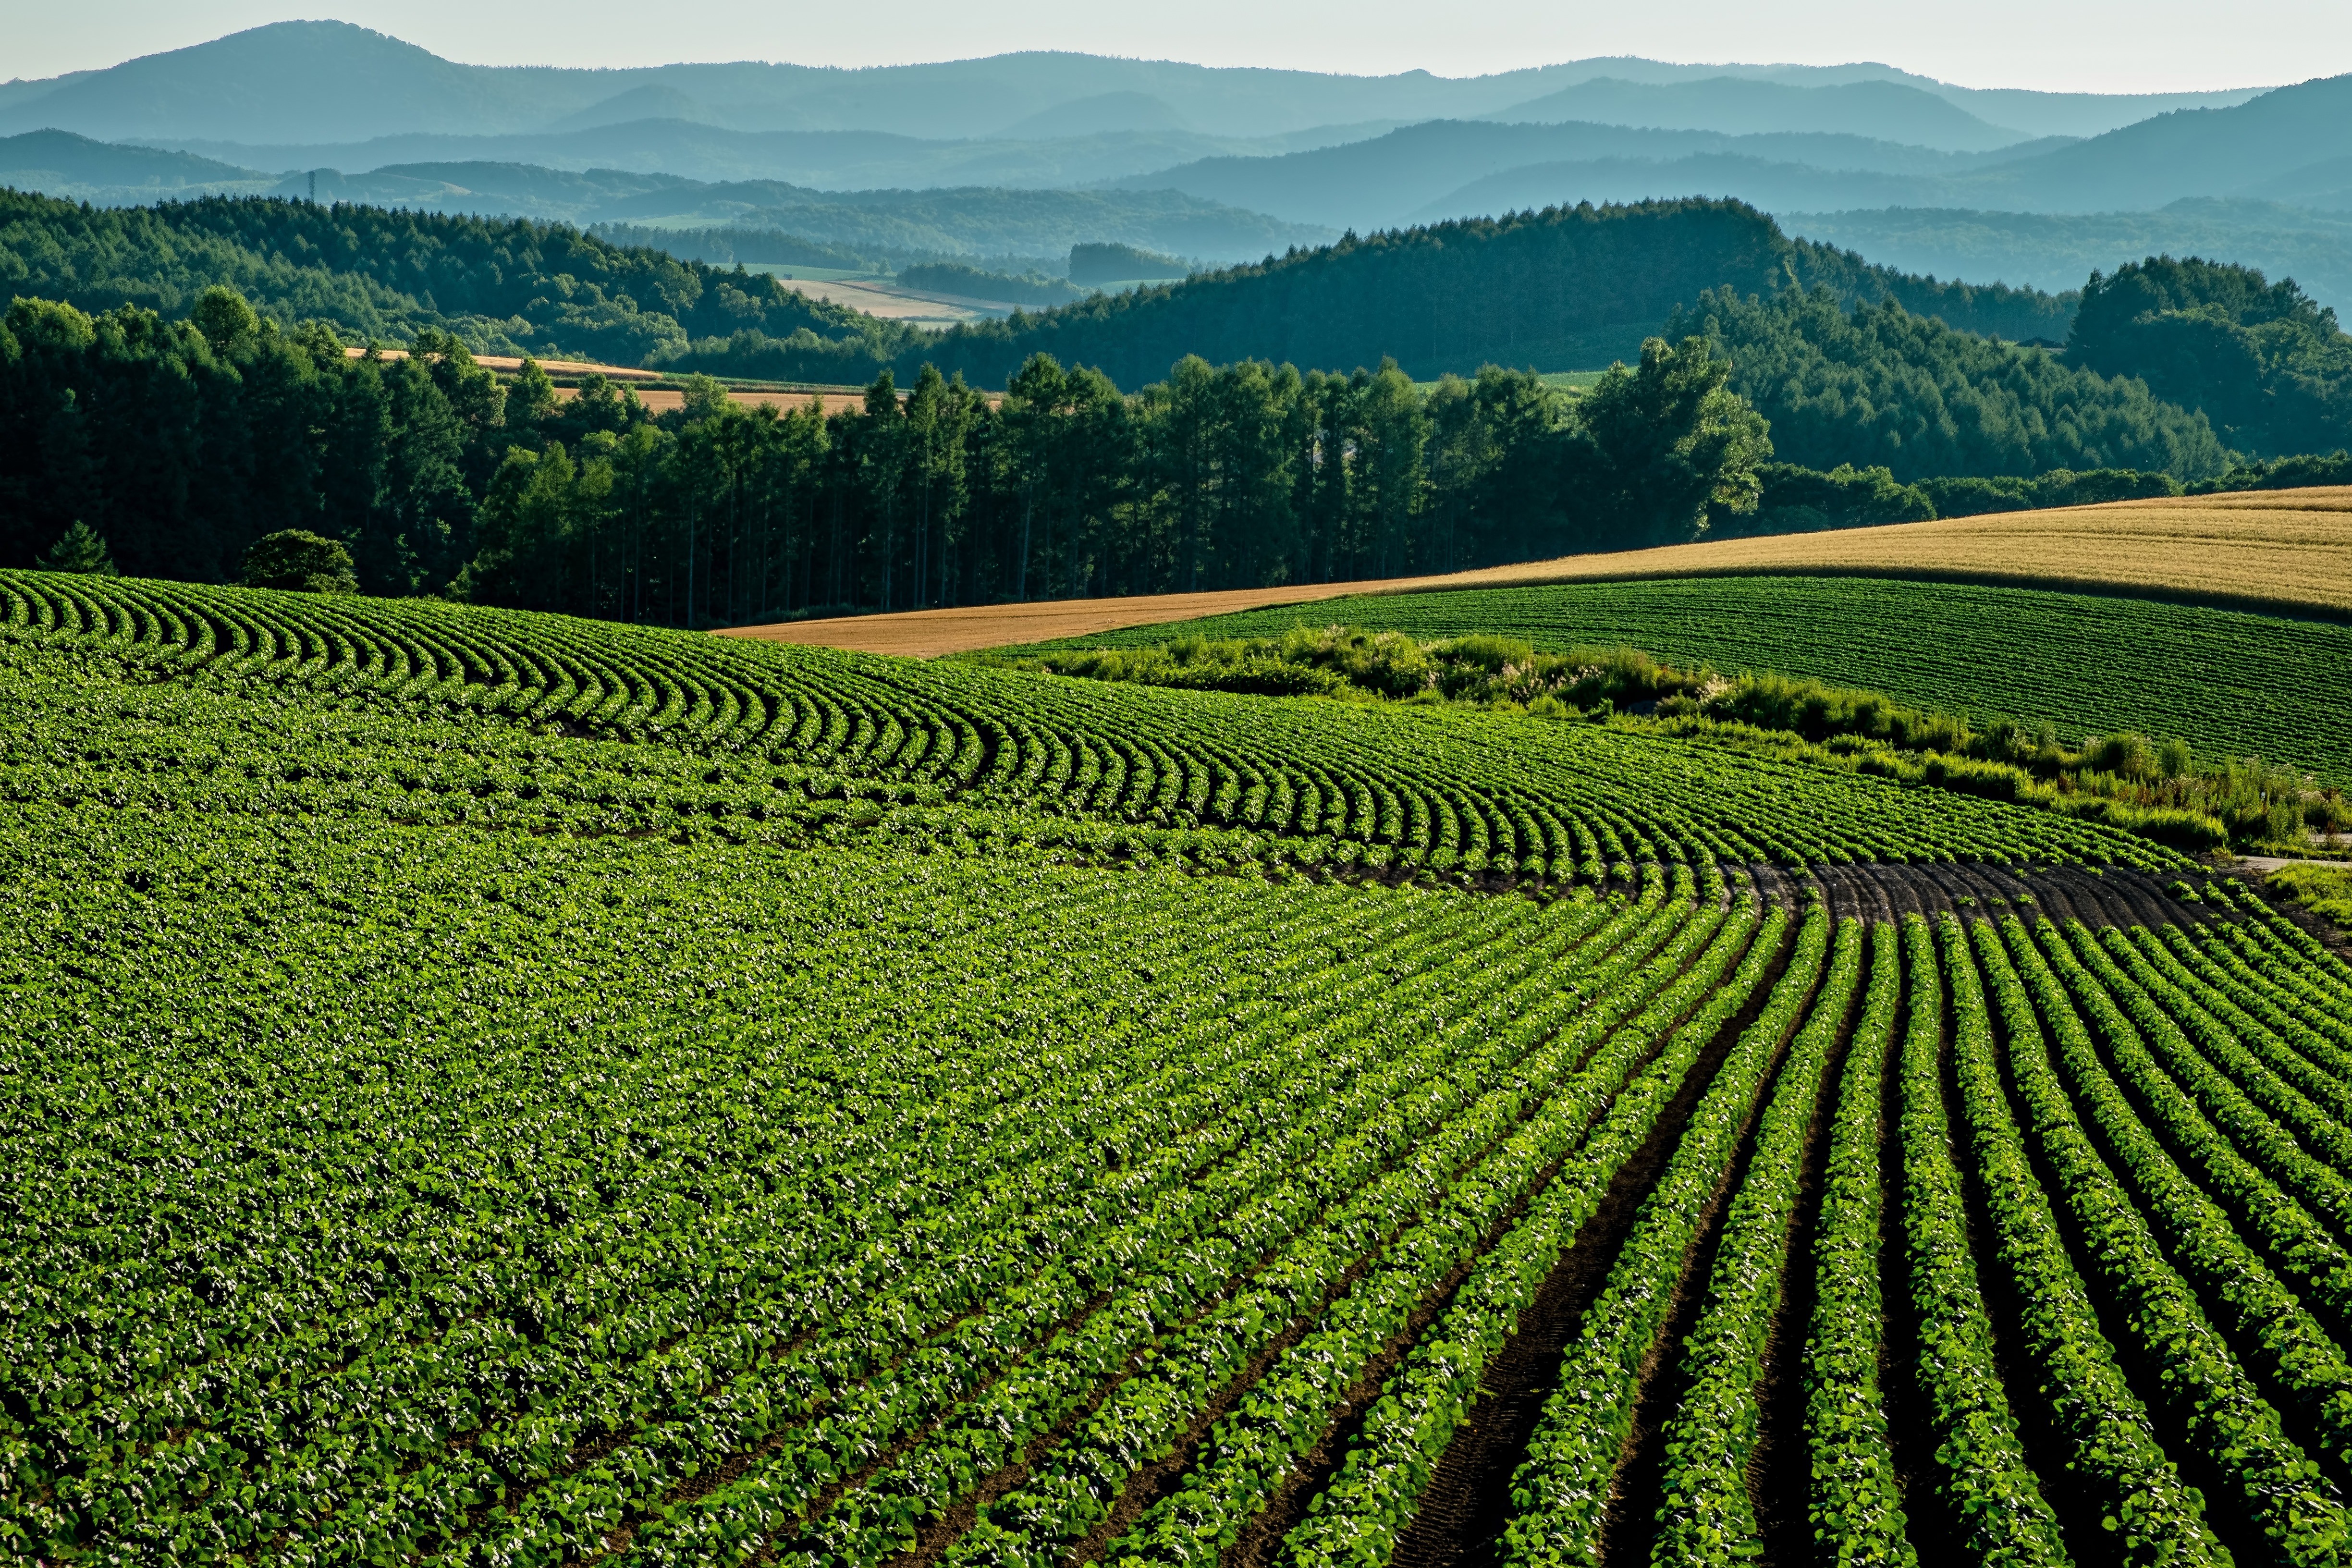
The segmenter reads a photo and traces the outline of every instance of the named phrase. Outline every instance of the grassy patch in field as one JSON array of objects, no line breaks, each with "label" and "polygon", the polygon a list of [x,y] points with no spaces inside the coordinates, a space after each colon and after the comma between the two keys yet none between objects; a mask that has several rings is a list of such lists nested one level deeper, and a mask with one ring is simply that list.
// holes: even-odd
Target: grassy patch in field
[{"label": "grassy patch in field", "polygon": [[2284,891],[2300,905],[2327,920],[2348,934],[2352,934],[2352,867],[2325,867],[2314,865],[2290,865],[2274,871],[2268,880],[2273,888]]},{"label": "grassy patch in field", "polygon": [[1379,595],[1260,610],[1072,639],[1087,647],[1146,647],[1185,637],[1275,637],[1294,626],[1340,623],[1433,639],[1487,633],[1524,639],[1544,651],[1619,643],[1681,665],[1708,664],[1727,674],[1766,670],[1882,691],[1902,701],[1963,713],[1978,722],[2001,718],[2055,728],[2066,741],[2126,728],[2207,750],[2304,767],[2335,783],[2352,782],[2352,729],[2341,721],[2343,693],[2352,689],[2352,626],[2147,600],[2000,586],[1851,577],[1751,576],[1688,578]]}]

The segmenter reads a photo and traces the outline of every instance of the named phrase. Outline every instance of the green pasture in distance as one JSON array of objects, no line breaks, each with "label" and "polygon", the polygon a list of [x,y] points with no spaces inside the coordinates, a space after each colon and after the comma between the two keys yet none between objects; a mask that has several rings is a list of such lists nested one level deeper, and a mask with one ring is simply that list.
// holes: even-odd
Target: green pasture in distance
[{"label": "green pasture in distance", "polygon": [[835,281],[847,280],[887,284],[893,280],[893,275],[872,269],[853,269],[785,263],[747,262],[742,264],[748,271],[793,280]]},{"label": "green pasture in distance", "polygon": [[[1556,390],[1580,392],[1594,386],[1607,372],[1602,369],[1541,373],[1536,378],[1544,384]],[[1433,380],[1414,384],[1424,390],[1439,384]]]},{"label": "green pasture in distance", "polygon": [[2126,728],[2211,751],[2309,768],[2331,782],[2352,782],[2352,626],[2157,601],[2010,587],[1850,577],[1754,576],[1671,579],[1354,597],[1072,638],[1068,646],[1152,646],[1184,637],[1228,637],[1277,635],[1295,626],[1357,625],[1433,639],[1481,632],[1511,635],[1556,652],[1579,645],[1627,644],[1671,663],[1708,664],[1726,673],[1768,670],[1880,691],[1908,703],[1962,712],[1979,723],[2000,716],[2057,726],[2063,739]]}]

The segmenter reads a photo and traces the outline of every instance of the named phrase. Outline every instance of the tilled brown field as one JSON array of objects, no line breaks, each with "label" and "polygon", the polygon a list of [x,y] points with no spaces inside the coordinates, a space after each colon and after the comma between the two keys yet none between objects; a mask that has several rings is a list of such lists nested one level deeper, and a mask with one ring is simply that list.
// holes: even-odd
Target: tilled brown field
[{"label": "tilled brown field", "polygon": [[2281,613],[2352,613],[2352,486],[2157,500],[1576,556],[1448,574],[1203,593],[971,606],[733,628],[719,635],[925,658],[1070,637],[1123,628],[1363,595],[1661,577],[1807,573],[1934,577],[2075,590],[2141,592]]}]

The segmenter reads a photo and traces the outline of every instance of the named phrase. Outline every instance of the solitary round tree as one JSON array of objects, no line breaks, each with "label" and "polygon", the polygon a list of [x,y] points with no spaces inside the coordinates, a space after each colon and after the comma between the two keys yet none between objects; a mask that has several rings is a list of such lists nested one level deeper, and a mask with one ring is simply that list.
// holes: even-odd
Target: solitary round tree
[{"label": "solitary round tree", "polygon": [[287,530],[266,535],[251,545],[245,558],[241,581],[247,586],[320,593],[355,593],[358,589],[352,556],[343,543],[304,530]]}]

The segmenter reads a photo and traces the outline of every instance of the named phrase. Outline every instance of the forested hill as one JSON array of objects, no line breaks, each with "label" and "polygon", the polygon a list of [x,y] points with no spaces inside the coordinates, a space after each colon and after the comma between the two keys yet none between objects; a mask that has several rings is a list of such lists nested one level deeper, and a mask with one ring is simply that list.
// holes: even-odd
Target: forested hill
[{"label": "forested hill", "polygon": [[[0,293],[59,300],[93,311],[135,303],[173,319],[184,317],[205,288],[225,283],[284,324],[325,320],[345,336],[404,344],[422,327],[450,331],[480,353],[554,354],[635,364],[662,352],[683,353],[690,337],[717,337],[748,328],[782,338],[803,330],[856,347],[868,360],[897,346],[897,337],[868,318],[780,289],[770,279],[600,240],[564,225],[262,198],[212,198],[146,207],[102,209],[0,188]],[[882,342],[864,348],[866,334],[880,332]]]},{"label": "forested hill", "polygon": [[[1601,206],[1582,205],[1378,233],[1148,290],[1096,298],[1045,312],[906,340],[894,356],[902,375],[929,361],[979,385],[1000,386],[1034,353],[1099,368],[1122,386],[1156,379],[1188,353],[1219,362],[1255,359],[1343,372],[1391,358],[1416,378],[1473,372],[1485,363],[1560,371],[1633,359],[1669,313],[1712,288],[1769,294],[1796,280],[1853,301],[1892,299],[1958,329],[2010,338],[2063,338],[2075,297],[1935,282],[1873,266],[1855,254],[1786,237],[1769,216],[1738,202],[1695,199]],[[686,365],[723,374],[845,379],[853,369],[832,346],[765,343],[744,332],[726,343],[697,342]]]},{"label": "forested hill", "polygon": [[1940,283],[1872,266],[1855,254],[1784,237],[1769,216],[1737,202],[1693,200],[1556,209],[1370,235],[1143,292],[1097,297],[1054,310],[933,335],[809,300],[761,278],[602,240],[562,225],[256,198],[217,198],[110,211],[0,190],[0,289],[100,310],[131,302],[179,318],[206,286],[227,283],[283,323],[323,319],[345,336],[403,343],[421,326],[450,331],[478,352],[585,358],[744,375],[863,384],[887,363],[908,381],[927,360],[979,385],[1001,386],[1034,352],[1102,369],[1123,387],[1159,380],[1185,354],[1347,371],[1392,357],[1417,377],[1496,363],[1552,371],[1631,361],[1670,312],[1712,287],[1770,294],[1795,279],[1853,300],[1894,300],[1958,328],[2011,338],[2064,338],[2074,296]]},{"label": "forested hill", "polygon": [[1664,325],[1668,336],[1709,338],[1734,365],[1731,384],[1768,419],[1777,458],[1805,466],[1883,465],[1903,480],[1938,475],[2031,476],[2059,469],[2137,468],[2197,479],[2226,468],[2229,454],[2202,414],[2158,398],[2129,374],[2103,375],[2058,354],[1994,342],[1898,308],[1895,300],[1846,310],[1829,289],[1787,289],[1765,298],[1724,288],[1705,293]]}]

